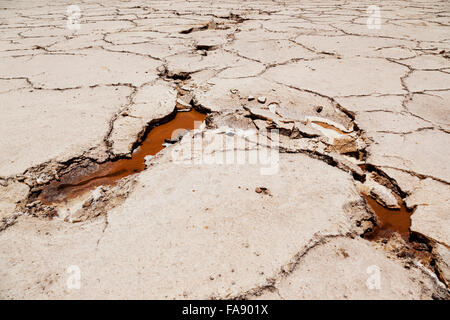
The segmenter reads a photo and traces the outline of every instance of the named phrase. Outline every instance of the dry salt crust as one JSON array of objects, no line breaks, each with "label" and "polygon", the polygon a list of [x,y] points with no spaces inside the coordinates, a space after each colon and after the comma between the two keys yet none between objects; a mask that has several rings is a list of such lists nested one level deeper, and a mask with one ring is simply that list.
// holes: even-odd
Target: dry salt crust
[{"label": "dry salt crust", "polygon": [[[373,2],[317,1],[210,1],[207,6],[201,1],[140,1],[78,2],[81,13],[79,30],[68,29],[67,1],[0,1],[0,235],[0,297],[4,299],[140,298],[151,299],[231,298],[320,299],[447,299],[450,268],[450,170],[448,164],[450,157],[450,36],[449,1],[384,1],[381,5],[381,29],[368,29],[366,8]],[[148,169],[128,179],[102,198],[99,190],[57,212],[76,209],[82,221],[74,224],[59,218],[50,220],[28,210],[30,192],[84,161],[103,161],[128,154],[148,124],[173,113],[178,95],[190,103],[213,112],[210,123],[150,160]],[[400,258],[376,243],[363,239],[361,222],[371,215],[360,194],[361,188],[372,188],[355,180],[361,161],[345,153],[365,150],[365,161],[384,173],[401,193],[409,207],[417,207],[412,217],[411,232],[425,238],[432,250],[438,271],[426,269],[416,257]],[[219,126],[262,133],[270,123],[281,131],[278,170],[272,175],[262,175],[259,165],[205,164],[199,154],[188,154],[182,163],[174,160],[174,154],[190,146],[196,135],[215,136]],[[210,155],[232,156],[237,147],[227,148],[214,142],[207,149]],[[259,143],[246,149],[273,151],[271,144]],[[80,270],[80,286],[70,286],[74,271]],[[383,186],[384,197],[392,203],[393,194]],[[92,209],[80,205],[90,196]],[[245,137],[237,135],[235,140],[245,144]],[[263,185],[269,193],[254,191]],[[379,282],[371,282],[376,270]]]}]

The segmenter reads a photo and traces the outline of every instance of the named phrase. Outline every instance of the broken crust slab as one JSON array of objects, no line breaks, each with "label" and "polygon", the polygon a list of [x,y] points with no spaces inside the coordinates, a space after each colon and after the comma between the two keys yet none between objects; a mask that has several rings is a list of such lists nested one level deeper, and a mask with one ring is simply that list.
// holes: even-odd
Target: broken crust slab
[{"label": "broken crust slab", "polygon": [[378,250],[368,242],[363,240],[344,237],[328,238],[323,245],[317,245],[305,253],[294,270],[289,274],[276,280],[272,285],[273,290],[261,290],[258,295],[253,294],[246,297],[252,299],[285,299],[289,300],[310,299],[433,299],[434,285],[432,279],[427,279],[419,269],[413,268],[407,270],[400,261],[388,258],[384,253]]},{"label": "broken crust slab", "polygon": [[[27,224],[22,222],[0,233],[0,241],[17,239],[2,249],[1,269],[11,285],[2,285],[2,296],[15,297],[82,298],[193,298],[230,297],[264,284],[279,271],[280,266],[288,265],[297,252],[308,245],[312,238],[330,234],[337,235],[351,234],[354,228],[349,215],[357,216],[359,212],[347,212],[348,203],[362,201],[349,174],[302,154],[280,154],[280,172],[271,176],[261,176],[257,166],[245,164],[236,168],[223,165],[178,164],[170,160],[171,148],[163,150],[158,163],[141,173],[133,190],[123,204],[109,211],[107,215],[107,224],[103,234],[87,232],[103,225],[102,221],[65,226],[58,223],[59,230],[53,228],[50,236],[41,234],[27,235]],[[80,290],[65,291],[65,269],[72,264],[79,265],[83,275],[83,285]],[[35,283],[49,274],[53,280],[44,292],[35,290]],[[253,190],[262,185],[269,189],[273,197],[258,194]],[[8,259],[20,259],[22,263],[10,265]],[[33,254],[33,266],[30,259],[22,259]],[[92,244],[101,237],[97,247]],[[161,274],[172,274],[169,279]],[[73,241],[74,237],[85,240]]]},{"label": "broken crust slab", "polygon": [[[166,65],[168,72],[168,77],[177,78],[177,75],[183,75],[195,73],[206,70],[225,71],[222,75],[224,77],[248,77],[255,76],[264,71],[264,66],[260,63],[244,59],[221,49],[210,51],[207,56],[203,56],[198,53],[182,53],[173,56],[167,57],[166,61],[167,61]],[[227,70],[237,69],[238,73],[231,73],[226,71]]]},{"label": "broken crust slab", "polygon": [[113,128],[109,138],[109,142],[111,146],[111,153],[115,156],[121,156],[129,153],[136,142],[139,136],[151,122],[160,120],[170,115],[175,111],[177,96],[176,90],[172,86],[162,81],[146,85],[142,87],[138,88],[132,103],[118,118],[113,124]]},{"label": "broken crust slab", "polygon": [[431,177],[437,180],[442,180],[448,184],[450,180],[450,168],[448,165],[448,159],[450,159],[450,149],[446,146],[450,145],[450,135],[439,130],[434,129],[417,131],[404,135],[388,133],[372,133],[368,134],[369,138],[377,142],[369,145],[367,149],[368,153],[367,162],[380,167],[397,168],[401,170],[412,172],[420,176]]},{"label": "broken crust slab", "polygon": [[[216,112],[239,109],[244,106],[250,109],[266,109],[268,113],[270,104],[275,104],[276,118],[282,118],[286,120],[291,120],[304,121],[306,117],[319,117],[333,123],[338,123],[338,127],[345,131],[352,130],[352,119],[338,108],[330,99],[308,92],[293,89],[262,78],[250,77],[252,78],[228,79],[211,78],[208,82],[208,88],[204,90],[195,90],[195,97],[196,103]],[[258,97],[266,97],[266,103],[260,103],[256,99],[249,101],[249,96]]]},{"label": "broken crust slab", "polygon": [[[414,184],[410,184],[415,188],[406,199],[407,205],[411,207],[418,206],[411,218],[412,222],[411,229],[413,232],[417,232],[438,242],[448,245],[450,245],[450,232],[448,226],[448,222],[450,219],[450,186],[430,178],[422,179],[417,179]],[[396,177],[400,184],[402,175],[397,173]]]},{"label": "broken crust slab", "polygon": [[[319,93],[331,97],[339,96],[380,94],[404,94],[405,91],[401,84],[400,78],[406,74],[408,70],[405,66],[392,63],[385,59],[356,57],[358,58],[338,59],[322,59],[310,61],[300,61],[284,65],[280,65],[270,69],[264,74],[265,78],[290,86]],[[379,70],[389,70],[389,77]],[[343,75],[338,78],[334,77],[337,75]]]},{"label": "broken crust slab", "polygon": [[0,94],[2,117],[0,117],[0,136],[8,138],[0,140],[0,176],[7,177],[23,173],[27,169],[51,160],[66,161],[85,152],[101,143],[109,129],[109,122],[127,101],[127,96],[131,93],[131,89],[123,86],[117,87],[101,87],[66,90],[35,90],[23,89],[12,92]]},{"label": "broken crust slab", "polygon": [[[119,52],[110,52],[99,49],[84,49],[74,51],[77,53],[70,53],[55,55],[36,55],[29,57],[13,57],[3,58],[0,62],[0,77],[22,77],[26,75],[36,88],[53,89],[63,89],[93,86],[124,83],[139,86],[157,79],[157,74],[156,69],[162,63],[152,58],[130,54],[126,54]],[[12,69],[10,65],[16,66]]]}]

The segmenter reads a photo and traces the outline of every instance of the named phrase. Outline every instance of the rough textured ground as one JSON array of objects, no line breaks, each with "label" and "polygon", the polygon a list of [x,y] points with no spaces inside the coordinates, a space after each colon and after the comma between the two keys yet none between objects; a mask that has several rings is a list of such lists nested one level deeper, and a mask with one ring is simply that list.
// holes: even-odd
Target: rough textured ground
[{"label": "rough textured ground", "polygon": [[[380,29],[367,28],[367,10],[372,1],[80,1],[80,30],[67,28],[67,1],[0,1],[0,6],[0,254],[0,297],[4,299],[37,298],[126,298],[183,299],[187,298],[364,299],[449,299],[450,263],[450,148],[450,5],[448,1],[382,1]],[[82,167],[129,155],[147,127],[173,113],[177,103],[209,112],[207,124],[150,160],[148,170],[121,180],[117,186],[101,188],[55,207],[42,205],[34,196],[50,181]],[[259,164],[207,164],[199,153],[183,153],[199,135],[205,136],[208,156],[226,157],[241,147],[246,151],[274,151],[265,129],[279,129],[278,171],[263,175]],[[361,194],[370,194],[387,207],[415,207],[408,242],[395,235],[370,242],[363,237],[378,221]],[[263,142],[252,143],[232,130],[255,130]],[[80,270],[80,288],[68,287],[74,265]],[[226,147],[212,138],[235,139]],[[184,154],[185,162],[174,161],[175,154]]]}]

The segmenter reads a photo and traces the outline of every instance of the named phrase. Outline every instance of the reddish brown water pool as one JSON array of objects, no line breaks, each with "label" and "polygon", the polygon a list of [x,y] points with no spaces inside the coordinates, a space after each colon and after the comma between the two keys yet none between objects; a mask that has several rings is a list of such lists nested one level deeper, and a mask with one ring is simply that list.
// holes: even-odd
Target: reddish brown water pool
[{"label": "reddish brown water pool", "polygon": [[87,167],[78,168],[67,174],[61,177],[59,181],[55,180],[45,187],[39,196],[42,203],[49,204],[62,201],[73,198],[89,190],[91,190],[101,185],[114,185],[118,180],[134,173],[140,172],[145,169],[145,157],[149,155],[155,155],[164,148],[163,144],[166,139],[174,139],[180,132],[180,130],[191,130],[205,119],[206,115],[193,110],[186,112],[177,112],[174,118],[170,121],[155,127],[150,131],[139,146],[133,153],[131,158],[126,158],[113,161],[109,161],[102,164],[93,164]]},{"label": "reddish brown water pool", "polygon": [[389,209],[381,205],[375,200],[371,196],[363,195],[368,204],[375,213],[377,217],[377,225],[372,232],[366,235],[365,238],[372,240],[377,240],[383,238],[387,238],[394,232],[398,233],[406,240],[408,240],[410,232],[411,222],[411,216],[414,210],[408,210],[402,202],[400,209]]}]

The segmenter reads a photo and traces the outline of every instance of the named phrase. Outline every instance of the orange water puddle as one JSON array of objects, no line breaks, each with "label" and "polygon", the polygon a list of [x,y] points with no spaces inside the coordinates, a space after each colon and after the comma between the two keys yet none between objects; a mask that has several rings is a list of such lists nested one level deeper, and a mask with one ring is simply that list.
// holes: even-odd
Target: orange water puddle
[{"label": "orange water puddle", "polygon": [[57,202],[61,202],[78,196],[101,185],[115,185],[120,179],[132,174],[145,170],[145,157],[149,155],[155,155],[164,148],[165,139],[174,139],[185,130],[191,130],[198,127],[205,119],[206,115],[193,110],[186,112],[177,112],[173,120],[152,128],[139,146],[133,153],[131,158],[126,158],[113,161],[109,161],[102,164],[94,164],[84,168],[79,168],[61,177],[59,181],[55,180],[45,187],[40,194],[39,198],[43,204],[51,204]]},{"label": "orange water puddle", "polygon": [[378,240],[382,238],[389,238],[393,232],[399,233],[405,240],[409,239],[411,223],[411,216],[415,210],[409,210],[402,202],[400,209],[389,209],[381,205],[371,197],[363,194],[363,196],[372,210],[375,212],[377,219],[377,226],[375,226],[373,231],[365,235],[365,238],[371,240]]},{"label": "orange water puddle", "polygon": [[435,272],[432,262],[434,258],[428,245],[423,241],[416,238],[410,233],[411,219],[414,209],[408,210],[403,202],[400,209],[388,209],[379,204],[378,202],[369,196],[363,195],[370,207],[375,213],[377,217],[377,226],[375,226],[373,231],[364,235],[364,238],[373,241],[388,241],[394,233],[398,233],[402,237],[406,244],[398,249],[396,253],[398,257],[416,257],[422,264],[430,269],[430,271]]}]

